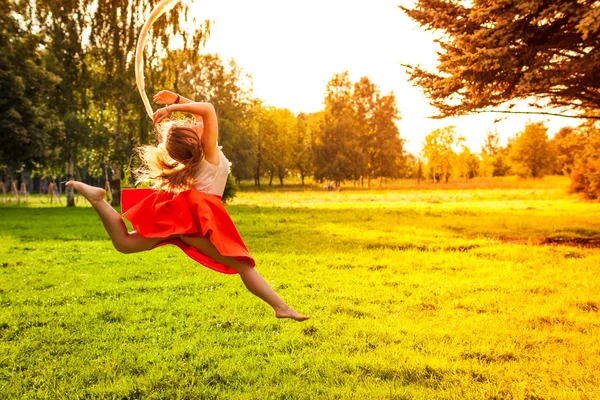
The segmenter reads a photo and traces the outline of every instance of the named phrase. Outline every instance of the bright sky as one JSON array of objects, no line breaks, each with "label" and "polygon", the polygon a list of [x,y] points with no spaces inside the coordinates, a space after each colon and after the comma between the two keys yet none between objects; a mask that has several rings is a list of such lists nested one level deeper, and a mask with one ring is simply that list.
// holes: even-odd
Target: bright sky
[{"label": "bright sky", "polygon": [[289,109],[294,112],[314,112],[322,109],[326,84],[334,74],[348,70],[353,82],[365,75],[385,93],[394,91],[402,119],[399,123],[400,135],[407,140],[406,149],[413,154],[418,154],[425,136],[433,129],[455,124],[458,133],[464,136],[472,150],[479,152],[487,130],[498,130],[502,144],[522,129],[527,121],[546,121],[551,136],[563,126],[574,125],[580,121],[566,118],[528,115],[504,117],[500,123],[493,123],[501,114],[481,114],[441,120],[427,118],[435,113],[419,89],[409,84],[401,64],[417,64],[433,70],[436,64],[436,46],[431,32],[426,32],[406,16],[396,5],[401,4],[409,6],[413,4],[413,0],[313,0],[293,1],[271,0],[214,0],[209,3],[203,0],[192,0],[191,5],[202,19],[212,19],[213,23],[206,51],[218,54],[224,58],[234,58],[237,64],[253,77],[255,95],[271,105]]}]

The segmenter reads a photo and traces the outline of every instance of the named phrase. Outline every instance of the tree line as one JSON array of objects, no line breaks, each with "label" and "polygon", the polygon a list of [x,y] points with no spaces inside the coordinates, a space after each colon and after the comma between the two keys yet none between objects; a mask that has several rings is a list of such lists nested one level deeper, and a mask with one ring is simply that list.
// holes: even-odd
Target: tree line
[{"label": "tree line", "polygon": [[[157,0],[109,0],[98,3],[93,1],[39,0],[28,2],[5,0],[6,7],[0,18],[0,44],[5,49],[0,57],[0,88],[2,92],[0,166],[1,181],[24,178],[27,170],[41,176],[86,179],[100,177],[111,183],[113,205],[119,205],[121,182],[132,183],[131,170],[137,165],[134,148],[153,141],[153,131],[135,87],[133,59],[137,35],[146,16]],[[395,97],[392,93],[384,95],[367,77],[353,83],[346,73],[336,74],[328,84],[322,112],[295,115],[288,110],[267,105],[253,96],[251,80],[233,60],[223,60],[217,55],[200,53],[200,49],[210,32],[210,23],[192,20],[185,5],[180,5],[154,25],[147,55],[146,88],[149,94],[165,87],[197,101],[208,101],[215,105],[220,125],[220,143],[233,164],[232,173],[237,180],[252,178],[257,186],[277,180],[280,185],[293,172],[303,179],[308,176],[341,182],[349,179],[367,181],[379,177],[399,177],[398,166],[403,156],[402,142],[395,123],[399,118]],[[72,189],[67,189],[67,205],[74,205]],[[176,40],[184,44],[178,48],[170,48],[169,43]]]},{"label": "tree line", "polygon": [[598,160],[598,151],[600,143],[600,133],[594,123],[584,124],[576,128],[564,127],[550,139],[548,135],[548,128],[541,122],[528,122],[522,131],[510,138],[505,146],[501,146],[499,134],[494,131],[488,131],[479,153],[473,152],[465,144],[465,139],[451,126],[435,130],[426,136],[419,159],[409,154],[405,176],[418,179],[426,179],[435,182],[447,182],[451,177],[468,180],[477,177],[494,177],[514,175],[524,178],[539,178],[549,174],[570,176],[572,181],[570,189],[574,192],[580,192],[589,198],[598,198],[600,194],[600,179],[594,178],[599,176],[595,166]]},{"label": "tree line", "polygon": [[[436,110],[438,118],[484,112],[519,113],[532,113],[518,110],[518,105],[525,102],[538,109],[537,113],[579,118],[583,122],[577,128],[560,131],[552,143],[543,144],[541,139],[533,140],[534,136],[542,136],[543,126],[530,125],[505,149],[494,155],[495,150],[482,152],[481,158],[484,165],[488,165],[487,159],[498,164],[495,173],[506,170],[504,159],[512,162],[512,172],[526,176],[538,176],[554,164],[555,172],[571,173],[572,182],[571,190],[583,193],[589,198],[600,198],[600,131],[598,124],[600,112],[600,8],[597,1],[589,0],[573,1],[569,0],[484,2],[417,0],[410,7],[398,6],[406,15],[427,30],[434,31],[439,45],[438,64],[434,70],[427,70],[419,66],[406,65],[411,82],[420,87]],[[446,171],[448,166],[435,164],[438,170]],[[463,162],[462,173],[472,173]],[[554,153],[556,164],[548,161]],[[469,159],[468,153],[463,152],[463,160]],[[442,136],[442,140],[449,139],[447,134]],[[433,160],[440,155],[432,153]]]},{"label": "tree line", "polygon": [[[283,183],[291,175],[333,181],[338,185],[346,180],[368,187],[373,179],[411,178],[446,181],[452,177],[499,176],[511,173],[526,177],[538,177],[548,173],[571,173],[574,190],[597,198],[599,190],[598,130],[592,122],[560,132],[550,141],[545,126],[531,123],[504,147],[499,146],[497,134],[489,132],[482,152],[473,154],[452,126],[430,132],[418,157],[406,153],[396,123],[400,117],[394,93],[383,94],[366,76],[352,83],[347,72],[333,75],[326,88],[322,111],[295,115],[286,109],[269,106],[254,96],[250,79],[234,61],[199,52],[210,33],[210,23],[192,20],[185,5],[181,5],[155,23],[146,55],[146,88],[149,94],[165,87],[196,100],[214,103],[220,122],[220,143],[233,164],[232,174],[237,180],[252,179],[256,185]],[[144,18],[158,0],[107,0],[102,2],[55,0],[4,0],[0,21],[0,91],[0,128],[0,181],[18,178],[25,171],[33,171],[40,176],[105,180],[111,183],[113,205],[119,205],[121,182],[132,184],[131,169],[137,165],[134,148],[153,141],[152,127],[135,87],[133,64],[135,43]],[[501,75],[500,67],[489,71],[481,55],[497,56],[497,44],[481,42],[486,36],[479,35],[478,53],[471,58],[463,57],[471,46],[451,41],[455,30],[464,35],[498,27],[483,20],[457,26],[445,13],[471,18],[467,8],[448,4],[439,10],[436,2],[420,1],[416,10],[404,9],[411,17],[432,28],[449,32],[439,76],[413,68],[413,81],[422,86],[443,115],[459,115],[527,95],[526,89],[550,84],[542,79],[548,68],[538,68],[539,80],[529,80],[516,91],[501,90],[496,75]],[[589,23],[587,5],[579,5],[572,17],[582,19],[570,41],[561,40],[561,46],[596,46],[598,27]],[[589,65],[592,70],[577,70],[565,85],[581,86],[599,64],[587,59],[599,53],[586,50],[576,56],[578,66]],[[595,110],[591,94],[586,101],[573,101],[587,110]],[[474,70],[489,72],[460,75],[467,60]],[[552,99],[581,93],[573,90],[554,93]],[[518,68],[537,68],[524,60],[519,61]],[[73,193],[67,189],[67,205],[73,205]],[[503,14],[494,7],[481,15]],[[540,43],[530,43],[538,53],[545,49]],[[520,6],[521,12],[544,13],[544,9],[530,11]],[[178,48],[169,47],[170,42],[182,43]],[[456,98],[454,92],[465,96]]]}]

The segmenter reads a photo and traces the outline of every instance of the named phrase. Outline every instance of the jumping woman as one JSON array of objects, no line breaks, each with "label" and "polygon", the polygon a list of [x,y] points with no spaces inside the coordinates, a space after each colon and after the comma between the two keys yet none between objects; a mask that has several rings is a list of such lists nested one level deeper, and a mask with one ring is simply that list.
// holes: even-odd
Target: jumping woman
[{"label": "jumping woman", "polygon": [[[143,165],[135,171],[137,183],[150,182],[153,190],[123,190],[123,217],[131,222],[135,231],[129,232],[121,216],[105,200],[105,190],[76,181],[69,181],[66,185],[72,187],[88,200],[99,216],[117,251],[128,254],[149,250],[165,244],[175,244],[194,260],[207,267],[225,274],[239,274],[246,288],[273,308],[276,317],[303,321],[309,318],[290,308],[274,291],[254,267],[255,263],[221,201],[230,167],[230,163],[218,146],[218,123],[214,107],[209,103],[194,102],[170,91],[162,90],[154,96],[155,103],[167,105],[154,112],[153,119],[156,129],[156,145],[148,145],[138,148]],[[167,118],[175,111],[192,114],[195,120],[172,121]]]}]

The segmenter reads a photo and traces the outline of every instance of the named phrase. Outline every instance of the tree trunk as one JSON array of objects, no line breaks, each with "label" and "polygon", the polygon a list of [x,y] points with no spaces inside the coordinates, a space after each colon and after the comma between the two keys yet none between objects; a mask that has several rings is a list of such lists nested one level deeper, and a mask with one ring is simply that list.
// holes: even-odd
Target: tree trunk
[{"label": "tree trunk", "polygon": [[[66,206],[69,207],[73,207],[75,206],[74,197],[74,189],[71,187],[66,187],[65,189],[66,201]],[[74,164],[73,160],[67,160],[66,163],[66,180],[69,181],[74,179]]]},{"label": "tree trunk", "polygon": [[419,159],[418,166],[418,170],[417,183],[419,184],[421,183],[422,171],[422,165]]},{"label": "tree trunk", "polygon": [[269,187],[273,186],[272,185],[272,184],[274,177],[274,171],[272,170],[271,169],[270,174]]},{"label": "tree trunk", "polygon": [[260,149],[259,147],[259,152],[256,165],[255,164],[254,173],[254,181],[255,187],[260,187],[260,178],[261,162]]},{"label": "tree trunk", "polygon": [[279,168],[278,171],[278,175],[280,183],[280,186],[283,186],[284,183],[283,182],[284,175],[283,171],[284,172],[282,168]]},{"label": "tree trunk", "polygon": [[112,184],[111,182],[112,195],[111,206],[120,206],[121,204],[120,199],[121,201],[121,195],[120,197],[121,191],[120,184],[122,173],[121,167],[118,163],[114,163],[112,169],[113,173],[112,174]]},{"label": "tree trunk", "polygon": [[117,99],[116,106],[116,113],[115,128],[113,134],[113,148],[112,171],[113,171],[112,178],[112,195],[111,206],[120,206],[121,202],[121,191],[120,182],[123,176],[122,165],[120,159],[125,150],[123,141],[121,125],[124,107],[124,102],[122,96]]},{"label": "tree trunk", "polygon": [[370,189],[371,180],[371,176],[369,173],[368,177],[367,182],[368,180],[368,189]]},{"label": "tree trunk", "polygon": [[17,200],[17,204],[20,204],[20,199],[15,180],[11,178],[11,183],[10,194],[16,198]]}]

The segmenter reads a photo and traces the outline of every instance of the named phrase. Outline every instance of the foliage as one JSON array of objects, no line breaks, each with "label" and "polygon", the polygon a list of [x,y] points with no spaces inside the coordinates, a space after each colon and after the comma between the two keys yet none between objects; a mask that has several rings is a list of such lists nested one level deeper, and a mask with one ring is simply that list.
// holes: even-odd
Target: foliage
[{"label": "foliage", "polygon": [[53,102],[49,101],[55,85],[60,84],[60,78],[48,70],[46,63],[46,54],[37,50],[43,37],[32,33],[16,19],[16,3],[11,1],[2,3],[3,10],[0,14],[0,78],[0,129],[0,169],[7,168],[11,174],[22,168],[31,169],[38,165],[47,163],[54,153],[53,143],[60,133],[62,126],[56,116]]},{"label": "foliage", "polygon": [[513,169],[518,176],[525,177],[539,178],[552,171],[554,156],[553,149],[549,142],[547,134],[547,129],[542,122],[534,123],[530,123],[526,124],[524,131],[518,134],[512,143],[510,153],[510,157],[513,164]]},{"label": "foliage", "polygon": [[600,82],[597,78],[600,72],[600,10],[595,0],[574,1],[555,0],[545,1],[462,1],[418,0],[413,8],[399,7],[412,19],[428,29],[439,33],[437,42],[440,46],[439,63],[435,72],[429,72],[417,66],[408,67],[411,80],[421,87],[439,112],[438,117],[453,116],[474,112],[507,103],[509,108],[524,99],[539,107],[558,107],[579,111],[600,110]]},{"label": "foliage", "polygon": [[264,116],[268,119],[263,132],[263,157],[264,167],[270,176],[269,185],[271,187],[274,176],[278,177],[282,187],[284,178],[292,168],[294,163],[293,154],[293,147],[296,142],[298,128],[298,124],[296,118],[289,110],[275,107],[267,107]]},{"label": "foliage", "polygon": [[509,174],[510,170],[509,160],[507,148],[504,148],[499,145],[499,136],[498,132],[487,131],[486,138],[481,150],[480,176],[492,177],[505,176]]},{"label": "foliage", "polygon": [[231,174],[229,174],[227,178],[226,184],[225,187],[224,192],[221,199],[223,203],[227,203],[231,199],[235,198],[236,194],[239,189],[239,187],[237,183],[236,182],[236,178]]},{"label": "foliage", "polygon": [[357,130],[357,122],[352,100],[352,86],[348,72],[335,74],[326,86],[325,108],[323,118],[323,127],[318,137],[315,138],[314,154],[315,166],[314,178],[318,180],[329,179],[333,180],[338,184],[345,180],[358,180],[363,172],[363,153],[359,150],[361,146]]},{"label": "foliage", "polygon": [[302,185],[304,185],[306,176],[311,175],[314,171],[312,160],[313,158],[313,147],[314,139],[321,128],[322,118],[322,113],[312,113],[308,114],[302,113],[297,114],[297,123],[296,136],[293,140],[292,147],[292,164],[299,173],[301,179]]},{"label": "foliage", "polygon": [[436,129],[430,133],[425,138],[421,154],[428,170],[428,176],[434,181],[438,182],[444,179],[447,183],[452,173],[452,166],[456,155],[452,147],[461,143],[464,139],[457,135],[454,126],[449,126],[440,129]]},{"label": "foliage", "polygon": [[327,86],[322,128],[314,138],[314,176],[316,180],[330,179],[338,183],[347,180],[357,180],[366,177],[370,183],[370,178],[381,177],[399,177],[403,173],[400,169],[403,164],[403,141],[400,137],[396,123],[399,119],[399,114],[393,93],[383,96],[379,93],[379,88],[370,82],[365,76],[357,83],[352,84],[348,72],[333,75]]},{"label": "foliage", "polygon": [[571,174],[571,181],[570,191],[576,193],[581,193],[585,198],[592,199],[600,199],[600,157],[598,150],[600,147],[600,130],[596,125],[580,126],[577,135],[577,140],[581,145],[580,150],[575,153],[574,162],[574,168]]},{"label": "foliage", "polygon": [[568,176],[572,173],[575,166],[575,161],[578,155],[582,153],[585,146],[585,138],[579,131],[571,127],[563,127],[554,136],[551,141],[556,151],[556,160],[555,173],[564,174]]},{"label": "foliage", "polygon": [[478,175],[480,161],[476,154],[472,153],[467,146],[463,145],[462,150],[457,156],[456,160],[458,172],[460,177],[462,177],[466,180],[474,178]]}]

